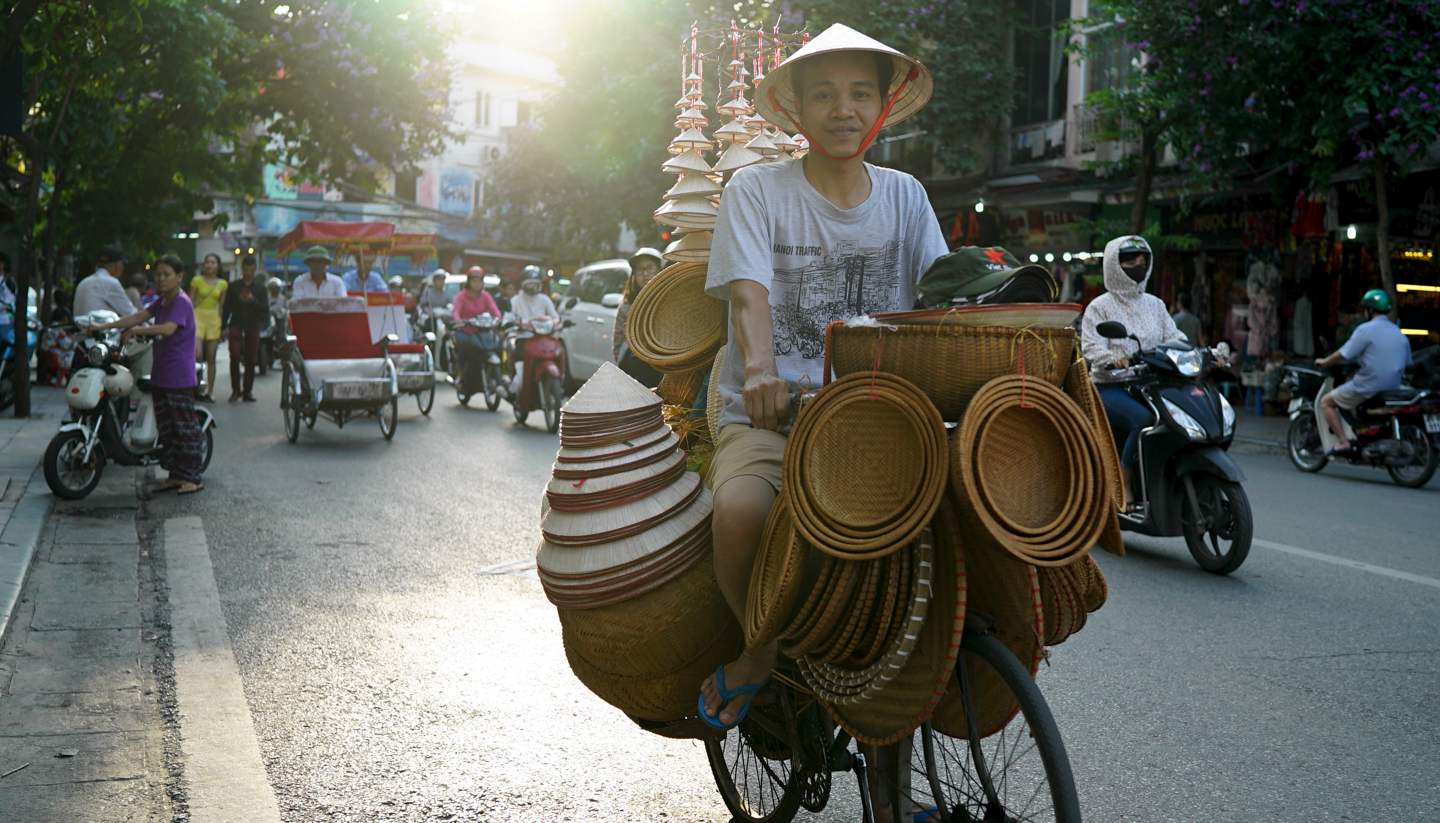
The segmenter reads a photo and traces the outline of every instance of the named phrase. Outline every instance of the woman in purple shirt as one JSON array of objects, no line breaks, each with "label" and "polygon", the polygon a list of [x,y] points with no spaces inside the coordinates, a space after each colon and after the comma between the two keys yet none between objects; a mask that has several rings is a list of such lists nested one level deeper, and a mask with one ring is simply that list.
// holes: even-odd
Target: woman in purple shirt
[{"label": "woman in purple shirt", "polygon": [[[193,406],[196,381],[194,353],[196,326],[193,304],[180,286],[184,264],[176,255],[166,254],[155,265],[155,286],[159,294],[140,311],[98,328],[102,329],[117,328],[125,329],[122,342],[134,337],[155,337],[150,389],[160,436],[160,465],[168,471],[168,478],[156,487],[157,491],[177,490],[181,495],[202,491],[203,435]],[[152,325],[139,325],[152,320]]]}]

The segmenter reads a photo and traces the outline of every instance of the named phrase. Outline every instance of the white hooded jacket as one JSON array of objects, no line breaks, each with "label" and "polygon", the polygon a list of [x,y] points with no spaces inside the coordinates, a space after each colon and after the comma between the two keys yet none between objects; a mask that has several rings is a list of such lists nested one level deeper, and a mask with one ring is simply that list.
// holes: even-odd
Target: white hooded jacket
[{"label": "white hooded jacket", "polygon": [[[1103,258],[1104,283],[1107,291],[1092,301],[1085,310],[1081,326],[1082,352],[1092,371],[1101,368],[1122,357],[1131,358],[1138,352],[1133,339],[1110,340],[1101,336],[1095,328],[1102,322],[1115,321],[1124,324],[1130,333],[1139,339],[1144,349],[1150,349],[1163,343],[1182,343],[1188,340],[1177,328],[1163,301],[1145,291],[1153,266],[1154,259],[1144,238],[1129,236],[1112,239],[1107,243]],[[1119,262],[1120,248],[1128,243],[1143,245],[1147,253],[1148,267],[1145,279],[1137,284],[1124,272]]]}]

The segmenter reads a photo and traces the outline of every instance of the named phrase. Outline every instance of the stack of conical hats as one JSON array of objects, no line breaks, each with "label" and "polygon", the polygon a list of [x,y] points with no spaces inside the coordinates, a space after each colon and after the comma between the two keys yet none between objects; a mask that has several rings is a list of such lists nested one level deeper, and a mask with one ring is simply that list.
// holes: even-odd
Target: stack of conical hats
[{"label": "stack of conical hats", "polygon": [[679,132],[669,145],[670,159],[661,166],[664,172],[678,175],[677,183],[664,195],[664,203],[653,213],[656,221],[683,231],[707,231],[713,228],[719,210],[715,200],[721,188],[705,155],[714,147],[714,141],[703,131],[708,125],[702,91],[703,76],[699,55],[692,52],[683,58],[682,96],[674,103],[679,112],[675,124]]},{"label": "stack of conical hats", "polygon": [[591,691],[633,717],[649,721],[674,721],[694,713],[694,691],[705,674],[737,653],[743,636],[713,578],[710,531],[711,497],[696,474],[686,470],[686,455],[662,418],[659,397],[608,362],[562,408],[560,447],[546,494],[536,569],[547,596],[558,608],[571,669]]}]

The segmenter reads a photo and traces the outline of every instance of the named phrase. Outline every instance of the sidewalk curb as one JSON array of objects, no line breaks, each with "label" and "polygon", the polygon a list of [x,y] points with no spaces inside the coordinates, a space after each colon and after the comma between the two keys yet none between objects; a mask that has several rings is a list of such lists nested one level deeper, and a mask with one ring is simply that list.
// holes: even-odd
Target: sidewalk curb
[{"label": "sidewalk curb", "polygon": [[[0,645],[4,642],[9,632],[10,624],[41,536],[52,509],[54,499],[38,467],[32,474],[19,501],[0,535]],[[13,546],[18,552],[9,551]]]}]

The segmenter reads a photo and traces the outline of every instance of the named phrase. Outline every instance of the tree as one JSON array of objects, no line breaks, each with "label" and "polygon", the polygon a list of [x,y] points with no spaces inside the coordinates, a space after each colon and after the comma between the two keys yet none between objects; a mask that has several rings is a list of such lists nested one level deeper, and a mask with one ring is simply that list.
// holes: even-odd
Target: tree
[{"label": "tree", "polygon": [[493,172],[486,188],[493,206],[482,227],[574,259],[612,253],[621,223],[636,229],[645,243],[660,232],[650,216],[673,179],[659,171],[674,132],[672,102],[680,95],[679,50],[693,20],[706,30],[725,30],[731,20],[770,28],[778,21],[786,32],[802,27],[814,34],[839,20],[920,58],[936,77],[936,95],[915,123],[902,127],[923,129],[936,140],[938,158],[952,171],[964,172],[981,161],[987,137],[1014,100],[993,90],[1013,88],[1013,74],[1005,50],[1009,4],[979,0],[878,4],[856,0],[816,0],[780,4],[758,0],[738,4],[676,3],[659,0],[620,0],[601,9],[592,4],[576,8],[555,54],[561,86],[541,108],[535,125],[512,131],[508,156]]}]

